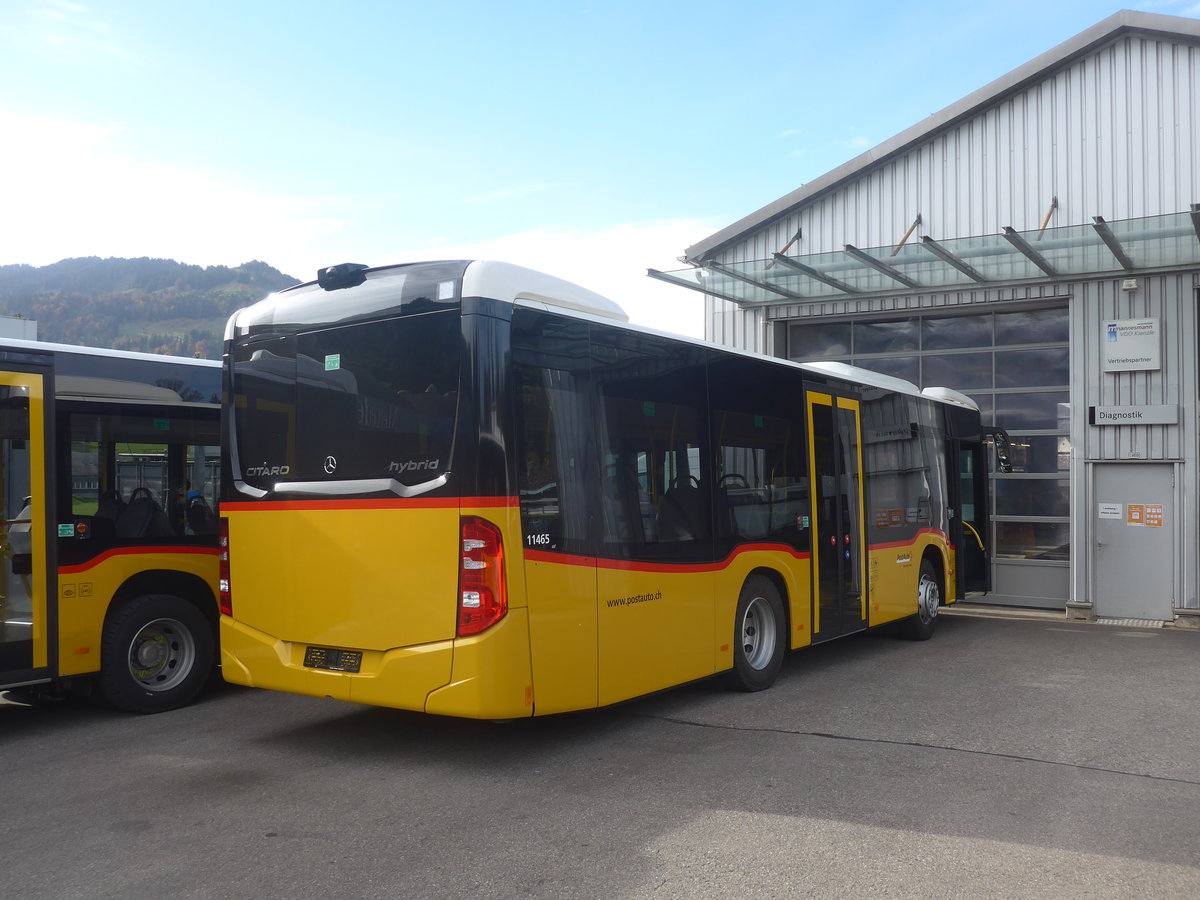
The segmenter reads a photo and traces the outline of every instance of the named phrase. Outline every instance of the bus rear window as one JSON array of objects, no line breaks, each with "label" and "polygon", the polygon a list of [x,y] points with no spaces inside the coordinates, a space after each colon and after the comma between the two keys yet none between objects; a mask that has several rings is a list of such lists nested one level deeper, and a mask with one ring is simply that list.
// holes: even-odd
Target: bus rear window
[{"label": "bus rear window", "polygon": [[455,422],[461,349],[460,318],[456,310],[330,328],[270,339],[252,338],[236,348],[234,378],[237,455],[244,481],[268,492],[279,481],[333,481],[391,478],[407,486],[429,481],[447,469]]}]

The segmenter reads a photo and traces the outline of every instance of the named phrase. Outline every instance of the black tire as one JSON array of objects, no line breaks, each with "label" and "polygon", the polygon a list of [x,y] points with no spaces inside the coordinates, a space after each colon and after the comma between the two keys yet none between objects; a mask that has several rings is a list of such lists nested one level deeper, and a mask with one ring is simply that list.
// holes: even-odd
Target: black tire
[{"label": "black tire", "polygon": [[752,692],[768,689],[776,680],[781,668],[787,644],[788,630],[783,601],[775,584],[763,575],[752,575],[745,583],[739,596],[735,617],[733,639],[734,665],[727,678],[727,686],[731,689]]},{"label": "black tire", "polygon": [[938,609],[941,603],[941,589],[936,570],[930,560],[924,559],[921,564],[917,591],[918,595],[918,612],[913,616],[900,622],[900,635],[908,640],[925,641],[932,637],[936,628]]},{"label": "black tire", "polygon": [[177,708],[193,700],[211,677],[215,664],[215,643],[212,628],[204,616],[194,605],[179,597],[163,594],[135,596],[111,612],[104,629],[99,684],[101,694],[113,707],[135,713],[153,713]]}]

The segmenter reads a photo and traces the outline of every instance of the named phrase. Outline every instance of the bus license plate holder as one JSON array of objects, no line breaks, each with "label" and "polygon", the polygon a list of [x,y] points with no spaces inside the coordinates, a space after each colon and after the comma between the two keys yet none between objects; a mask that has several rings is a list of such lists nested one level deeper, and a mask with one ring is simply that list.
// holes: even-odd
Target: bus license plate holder
[{"label": "bus license plate holder", "polygon": [[305,667],[352,673],[358,673],[361,667],[362,651],[337,649],[312,646],[307,646],[303,663]]}]

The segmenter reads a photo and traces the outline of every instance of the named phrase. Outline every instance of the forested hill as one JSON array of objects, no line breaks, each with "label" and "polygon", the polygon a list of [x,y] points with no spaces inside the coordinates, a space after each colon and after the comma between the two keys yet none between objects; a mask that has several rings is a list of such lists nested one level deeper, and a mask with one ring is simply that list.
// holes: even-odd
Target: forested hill
[{"label": "forested hill", "polygon": [[300,283],[265,263],[253,260],[236,267],[189,265],[166,259],[69,258],[47,266],[0,265],[0,315],[21,316],[38,321],[38,339],[62,343],[219,359],[225,322],[234,310],[262,299],[267,293]]}]

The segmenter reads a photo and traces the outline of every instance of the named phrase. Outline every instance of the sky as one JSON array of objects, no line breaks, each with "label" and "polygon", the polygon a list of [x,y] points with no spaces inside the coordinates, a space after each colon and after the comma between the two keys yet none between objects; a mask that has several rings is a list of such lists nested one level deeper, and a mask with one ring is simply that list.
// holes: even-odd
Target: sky
[{"label": "sky", "polygon": [[[324,265],[458,258],[498,258],[564,277],[618,301],[639,325],[703,336],[703,296],[647,277],[646,268],[677,269],[686,248],[867,150],[1114,13],[1120,5],[1092,0],[972,0],[713,3],[706,0],[530,2],[367,0],[0,0],[0,264],[44,265],[75,256],[163,257],[198,265],[236,265],[256,258],[306,282]],[[1200,0],[1142,0],[1125,8],[1200,19]]]}]

